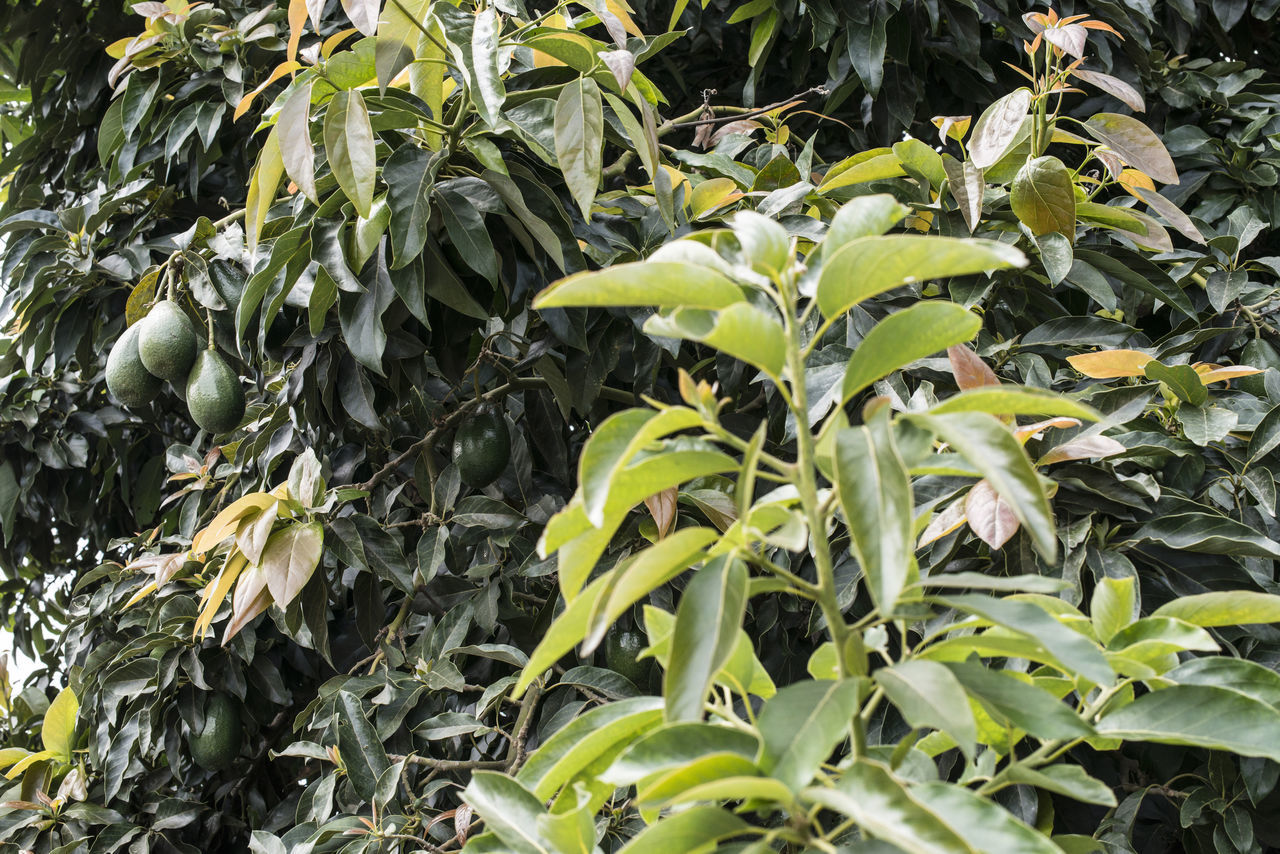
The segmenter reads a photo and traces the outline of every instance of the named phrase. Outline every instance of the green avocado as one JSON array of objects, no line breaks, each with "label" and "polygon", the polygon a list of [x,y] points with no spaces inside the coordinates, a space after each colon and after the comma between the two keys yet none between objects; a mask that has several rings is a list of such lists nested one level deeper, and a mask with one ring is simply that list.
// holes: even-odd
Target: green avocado
[{"label": "green avocado", "polygon": [[237,374],[214,349],[204,349],[199,354],[186,384],[186,401],[191,417],[201,429],[214,434],[224,433],[238,427],[245,411],[245,397]]},{"label": "green avocado", "polygon": [[190,320],[177,304],[170,300],[163,300],[155,305],[145,318],[137,324],[140,328],[138,343],[139,354],[143,364],[150,373],[176,384],[185,381],[194,363],[199,345],[195,330]]},{"label": "green avocado", "polygon": [[193,731],[188,739],[191,756],[197,764],[210,771],[219,771],[229,766],[239,754],[242,744],[243,730],[239,703],[231,696],[224,694],[215,694],[206,704],[204,725],[199,734]]},{"label": "green avocado", "polygon": [[637,660],[637,656],[647,647],[646,639],[638,632],[619,629],[616,625],[605,636],[605,653],[606,663],[609,669],[625,677],[641,689],[647,682],[651,666],[650,660]]},{"label": "green avocado", "polygon": [[1259,398],[1266,399],[1265,383],[1266,369],[1280,370],[1280,355],[1272,345],[1262,339],[1253,339],[1243,349],[1241,360],[1242,365],[1258,368],[1265,372],[1239,378],[1236,382],[1238,388]]},{"label": "green avocado", "polygon": [[506,468],[511,456],[510,438],[506,423],[500,412],[483,411],[464,422],[455,435],[452,450],[452,457],[462,480],[473,488],[481,488],[495,481]]},{"label": "green avocado", "polygon": [[108,356],[105,374],[106,382],[110,393],[124,405],[133,408],[144,406],[158,394],[162,385],[162,380],[148,372],[140,358],[138,350],[139,324],[135,324],[126,329],[113,346]]}]

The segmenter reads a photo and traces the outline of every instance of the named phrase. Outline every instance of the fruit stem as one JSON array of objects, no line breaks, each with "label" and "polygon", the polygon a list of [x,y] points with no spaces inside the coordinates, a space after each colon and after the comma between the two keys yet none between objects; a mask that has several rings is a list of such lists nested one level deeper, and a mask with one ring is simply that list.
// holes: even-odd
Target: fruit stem
[{"label": "fruit stem", "polygon": [[207,346],[209,350],[215,350],[214,331],[214,325],[211,310],[206,309],[207,331]]}]

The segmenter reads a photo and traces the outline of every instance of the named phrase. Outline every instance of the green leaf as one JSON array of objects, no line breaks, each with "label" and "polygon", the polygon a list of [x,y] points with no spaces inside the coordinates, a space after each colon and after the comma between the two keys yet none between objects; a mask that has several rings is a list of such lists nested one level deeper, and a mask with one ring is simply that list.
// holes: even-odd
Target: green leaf
[{"label": "green leaf", "polygon": [[516,775],[516,779],[541,801],[548,800],[567,783],[589,766],[603,768],[639,737],[660,725],[663,718],[662,699],[653,697],[637,697],[596,707],[579,716],[560,729],[533,752]]},{"label": "green leaf", "polygon": [[677,531],[642,552],[630,561],[595,580],[572,601],[547,630],[523,671],[513,693],[517,697],[541,674],[593,631],[599,635],[629,606],[652,590],[674,577],[704,556],[704,548],[719,537],[715,530],[693,527]]},{"label": "green leaf", "polygon": [[1058,285],[1070,274],[1074,261],[1072,241],[1055,230],[1037,236],[1035,241],[1041,256],[1041,260],[1051,284]]},{"label": "green leaf", "polygon": [[[883,765],[861,759],[844,771],[833,787],[810,787],[801,793],[802,798],[848,817],[867,833],[910,854],[983,854],[983,849],[975,849]],[[1021,849],[988,849],[1012,851]]]},{"label": "green leaf", "polygon": [[1183,405],[1177,409],[1175,416],[1183,428],[1184,435],[1197,446],[1203,447],[1222,441],[1238,424],[1238,414],[1233,410],[1218,406]]},{"label": "green leaf", "polygon": [[1017,218],[1036,236],[1058,232],[1070,241],[1074,240],[1076,215],[1075,202],[1075,189],[1071,173],[1057,157],[1043,156],[1028,161],[1017,174],[1010,190],[1010,205]]},{"label": "green leaf", "polygon": [[874,677],[911,727],[935,729],[944,732],[954,740],[966,757],[973,759],[977,734],[976,723],[963,686],[946,666],[937,662],[921,659],[911,659],[875,671]]},{"label": "green leaf", "polygon": [[914,548],[913,528],[914,506],[909,474],[894,442],[888,418],[874,418],[869,425],[838,431],[835,448],[836,482],[841,506],[850,535],[852,550],[863,570],[869,591],[881,615],[892,614],[911,571]]},{"label": "green leaf", "polygon": [[619,850],[619,854],[672,854],[676,852],[687,852],[691,854],[705,850],[718,840],[739,834],[749,829],[746,822],[724,809],[710,805],[694,807],[671,815],[645,828]]},{"label": "green leaf", "polygon": [[1182,401],[1197,407],[1207,400],[1207,390],[1198,373],[1189,365],[1166,366],[1153,359],[1144,366],[1144,374],[1149,379],[1162,382]]},{"label": "green leaf", "polygon": [[1143,172],[1150,177],[1165,184],[1179,184],[1179,177],[1170,155],[1158,136],[1139,120],[1127,115],[1106,113],[1098,113],[1083,123],[1084,129],[1097,140],[1112,149],[1129,165]]},{"label": "green leaf", "polygon": [[759,741],[752,734],[732,727],[710,723],[697,722],[672,724],[652,732],[637,741],[618,757],[601,776],[603,780],[618,786],[629,786],[652,774],[681,767],[703,756],[719,753],[734,753],[748,759],[755,759],[760,749]]},{"label": "green leaf", "polygon": [[486,828],[495,834],[513,854],[560,854],[547,845],[536,832],[538,819],[547,813],[542,801],[514,779],[499,772],[479,770],[473,773],[471,780],[463,794],[463,798],[485,821]]},{"label": "green leaf", "polygon": [[431,188],[445,159],[442,153],[425,150],[412,145],[406,145],[397,149],[385,162],[383,168],[383,179],[387,186],[387,204],[390,210],[390,234],[394,258],[393,268],[402,268],[420,254],[430,233],[428,226],[430,211]]},{"label": "green leaf", "polygon": [[294,523],[273,534],[268,540],[262,554],[260,564],[266,576],[267,587],[275,603],[283,608],[292,602],[309,580],[318,564],[323,553],[323,526],[319,520],[306,523]]},{"label": "green leaf", "polygon": [[740,561],[721,555],[696,573],[686,588],[678,608],[671,653],[664,680],[667,720],[671,722],[702,720],[707,692],[714,678],[729,660],[745,613],[748,575],[745,565]]},{"label": "green leaf", "polygon": [[1130,740],[1202,747],[1233,752],[1245,756],[1258,756],[1280,761],[1280,713],[1273,707],[1233,690],[1201,685],[1176,685],[1141,696],[1130,704],[1105,715],[1096,723],[1099,735]]},{"label": "green leaf", "polygon": [[618,264],[601,270],[579,273],[560,280],[539,294],[532,305],[538,309],[565,307],[645,306],[720,309],[745,301],[745,296],[741,288],[724,275],[710,268],[689,263],[655,261]]},{"label": "green leaf", "polygon": [[740,302],[716,312],[693,308],[682,308],[666,315],[654,315],[646,321],[642,331],[651,336],[677,338],[705,343],[731,356],[761,369],[776,382],[780,381],[786,356],[786,336],[782,326],[774,316],[746,302]]},{"label": "green leaf", "polygon": [[[255,252],[260,234],[267,215],[275,200],[275,195],[284,176],[284,166],[277,125],[269,132],[251,176],[245,204],[245,223],[246,245],[249,252]],[[256,304],[248,310],[256,308]]]},{"label": "green leaf", "polygon": [[72,752],[75,744],[75,735],[76,721],[79,709],[79,702],[75,693],[69,686],[60,691],[46,712],[41,725],[41,739],[44,749],[65,763],[71,763],[73,756]]},{"label": "green leaf", "polygon": [[1062,850],[1047,837],[1024,823],[1003,807],[963,786],[946,783],[925,783],[913,788],[913,794],[960,835],[973,850],[983,852],[1018,852],[1022,854],[1062,854]]},{"label": "green leaf", "polygon": [[362,95],[354,90],[336,92],[326,109],[323,127],[323,134],[328,161],[339,186],[362,217],[371,216],[376,170],[375,145],[368,112]]},{"label": "green leaf", "polygon": [[828,256],[851,241],[863,237],[882,235],[904,218],[911,210],[889,194],[875,194],[856,197],[840,207],[832,219],[822,245],[822,252]]},{"label": "green leaf", "polygon": [[1107,785],[1086,773],[1084,769],[1076,765],[1062,764],[1030,768],[1023,763],[1015,762],[1006,767],[1006,776],[1010,782],[1027,785],[1066,796],[1082,802],[1112,807],[1117,804],[1115,794]]},{"label": "green leaf", "polygon": [[905,171],[898,157],[886,149],[880,149],[885,152],[866,158],[862,158],[846,167],[842,166],[843,162],[832,167],[825,175],[817,191],[824,194],[839,189],[858,184],[898,177],[904,175]]},{"label": "green leaf", "polygon": [[946,182],[947,178],[941,155],[926,143],[917,139],[909,138],[893,145],[892,151],[900,160],[908,173],[927,184],[934,189],[938,189]]},{"label": "green leaf", "polygon": [[968,159],[962,163],[949,155],[943,154],[943,165],[947,175],[948,187],[961,213],[969,233],[973,233],[981,219],[985,189],[984,173]]},{"label": "green leaf", "polygon": [[1090,612],[1095,634],[1101,643],[1107,644],[1115,634],[1133,621],[1137,607],[1136,596],[1136,579],[1132,577],[1116,578],[1107,577],[1100,580],[1095,587],[1090,604]]},{"label": "green leaf", "polygon": [[501,112],[506,95],[499,67],[501,21],[496,7],[488,6],[475,13],[468,61],[472,82],[472,101],[481,117],[490,128],[497,128],[502,121]]},{"label": "green leaf", "polygon": [[357,795],[367,802],[373,799],[379,777],[391,765],[377,732],[364,713],[360,699],[346,690],[338,692],[337,715],[338,751],[348,778]]},{"label": "green leaf", "polygon": [[1263,665],[1245,659],[1223,656],[1205,656],[1191,659],[1163,674],[1162,678],[1178,684],[1210,686],[1232,690],[1274,707],[1280,707],[1280,674]]},{"label": "green leaf", "polygon": [[1037,475],[1016,437],[999,421],[989,414],[977,412],[958,412],[941,415],[908,415],[909,419],[941,438],[978,470],[1010,507],[1021,525],[1027,529],[1037,550],[1049,562],[1053,562],[1057,546],[1055,521]]},{"label": "green leaf", "polygon": [[845,679],[841,680],[803,681],[785,687],[765,703],[757,721],[762,740],[761,751],[757,763],[764,772],[778,779],[795,792],[811,783],[818,769],[839,742],[847,736],[851,719],[858,710],[866,680]]},{"label": "green leaf", "polygon": [[314,204],[319,205],[315,182],[314,150],[310,132],[310,114],[312,83],[309,79],[294,91],[279,112],[277,122],[282,159],[286,173],[304,195]]},{"label": "green leaf", "polygon": [[1098,421],[1102,416],[1093,408],[1057,393],[1029,386],[1002,385],[998,386],[987,386],[965,390],[931,407],[929,412],[937,415],[958,412],[983,412],[995,415],[1023,415],[1072,417],[1087,421]]},{"label": "green leaf", "polygon": [[[421,33],[420,27],[427,21],[431,0],[397,0],[386,4],[377,26],[375,53],[376,76],[380,91],[384,93],[396,76],[415,59],[414,50]],[[432,115],[437,122],[441,119],[440,115]]]},{"label": "green leaf", "polygon": [[1216,652],[1220,647],[1210,634],[1203,629],[1188,622],[1167,616],[1151,616],[1133,622],[1116,633],[1107,645],[1109,650],[1117,651],[1127,656],[1136,656],[1141,660],[1157,659],[1177,652],[1192,651]]},{"label": "green leaf", "polygon": [[1224,515],[1208,512],[1167,512],[1153,517],[1130,536],[1133,541],[1152,541],[1173,549],[1201,553],[1280,558],[1280,544],[1249,527]]},{"label": "green leaf", "polygon": [[1093,728],[1067,704],[1048,692],[1009,673],[992,669],[975,662],[949,662],[945,665],[971,695],[981,703],[997,720],[1006,719],[1015,726],[1040,739],[1070,739],[1094,735]]},{"label": "green leaf", "polygon": [[554,115],[554,133],[556,157],[570,193],[578,204],[585,218],[590,220],[590,209],[600,182],[602,167],[604,122],[600,89],[590,77],[581,77],[564,85],[557,100]]},{"label": "green leaf", "polygon": [[984,170],[1000,161],[1018,136],[1032,102],[1032,93],[1028,89],[1020,88],[1004,96],[987,107],[974,125],[968,145],[969,160],[979,169]]},{"label": "green leaf", "polygon": [[1005,268],[1026,266],[1028,260],[1018,249],[990,240],[895,234],[857,238],[847,243],[825,258],[816,289],[816,299],[825,317],[835,318],[860,302],[905,284],[919,283],[938,278],[973,274]]},{"label": "green leaf", "polygon": [[450,239],[467,265],[493,283],[497,283],[499,274],[499,261],[482,214],[467,196],[448,186],[439,183],[433,188],[440,205],[441,216]]},{"label": "green leaf", "polygon": [[595,428],[586,442],[579,460],[579,488],[588,520],[596,527],[604,526],[604,516],[610,489],[618,471],[625,467],[645,446],[672,433],[695,427],[702,423],[702,416],[687,407],[673,407],[656,412],[648,409],[630,409],[611,415]]},{"label": "green leaf", "polygon": [[[637,800],[643,809],[660,807],[676,801],[687,801],[691,798],[681,796],[690,790],[729,780],[735,781],[754,777],[759,779],[759,773],[752,760],[731,752],[709,754],[695,759],[680,768],[672,769],[640,783],[637,787]],[[791,792],[775,779],[770,781],[782,791],[784,802],[791,800]]]},{"label": "green leaf", "polygon": [[1200,627],[1216,627],[1280,622],[1280,596],[1253,591],[1237,590],[1204,593],[1181,597],[1161,606],[1152,615],[1156,617],[1171,617]]},{"label": "green leaf", "polygon": [[939,603],[973,614],[1033,639],[1052,655],[1069,675],[1078,674],[1096,684],[1107,685],[1113,681],[1115,674],[1102,652],[1094,642],[1063,624],[1036,603],[1012,598],[999,599],[977,595],[966,594],[936,599]]},{"label": "green leaf", "polygon": [[[875,325],[858,346],[848,363],[842,385],[842,403],[891,373],[915,361],[972,339],[981,328],[982,322],[977,315],[956,304],[942,301],[926,301],[891,315]],[[829,232],[827,240],[829,245],[831,237]]]}]

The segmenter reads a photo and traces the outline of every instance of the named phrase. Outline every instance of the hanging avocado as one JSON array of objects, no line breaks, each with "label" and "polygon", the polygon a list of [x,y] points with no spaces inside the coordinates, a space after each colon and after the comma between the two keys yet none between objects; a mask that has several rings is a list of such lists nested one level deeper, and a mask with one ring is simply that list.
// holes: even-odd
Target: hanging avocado
[{"label": "hanging avocado", "polygon": [[229,766],[240,752],[243,732],[239,703],[233,698],[225,694],[215,694],[209,701],[205,710],[204,726],[199,733],[193,733],[187,738],[191,754],[196,763],[210,771],[219,771]]},{"label": "hanging avocado", "polygon": [[214,434],[224,433],[238,427],[245,411],[245,397],[237,374],[214,349],[205,349],[199,353],[186,385],[186,401],[191,417],[201,429]]},{"label": "hanging avocado", "polygon": [[162,380],[148,372],[140,358],[138,350],[139,324],[135,323],[120,336],[108,355],[105,374],[107,386],[111,394],[124,405],[133,408],[144,406],[158,394],[162,385]]},{"label": "hanging avocado", "polygon": [[190,320],[177,304],[171,300],[163,300],[155,305],[145,318],[138,322],[139,331],[138,348],[142,363],[150,373],[176,384],[185,382],[196,358],[199,342],[194,328]]},{"label": "hanging avocado", "polygon": [[473,488],[481,488],[495,481],[506,467],[510,459],[510,438],[506,423],[500,412],[484,410],[467,420],[456,432],[452,449],[452,457],[462,480]]}]

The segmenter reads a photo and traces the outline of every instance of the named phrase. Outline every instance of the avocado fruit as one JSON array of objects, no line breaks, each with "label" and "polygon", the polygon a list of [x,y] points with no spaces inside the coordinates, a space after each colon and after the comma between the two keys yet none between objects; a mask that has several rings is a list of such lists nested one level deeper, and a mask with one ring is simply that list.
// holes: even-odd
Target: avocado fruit
[{"label": "avocado fruit", "polygon": [[210,698],[205,708],[203,728],[197,733],[193,731],[187,739],[192,757],[197,764],[210,771],[218,771],[229,767],[240,752],[243,738],[243,729],[239,703],[231,696],[219,693]]},{"label": "avocado fruit", "polygon": [[161,391],[162,380],[149,372],[140,359],[138,344],[140,324],[136,323],[126,329],[118,339],[108,355],[105,373],[106,383],[111,394],[124,405],[133,408],[144,406]]},{"label": "avocado fruit", "polygon": [[615,626],[605,636],[605,659],[609,669],[625,677],[640,688],[647,684],[651,666],[649,659],[637,660],[637,656],[648,646],[645,638],[638,632],[630,630],[623,630]]},{"label": "avocado fruit", "polygon": [[138,350],[143,364],[149,372],[156,376],[176,384],[186,380],[196,358],[199,342],[193,324],[179,306],[171,300],[163,300],[155,305],[147,315],[137,324],[140,328],[138,343]]},{"label": "avocado fruit", "polygon": [[481,488],[495,481],[506,468],[511,456],[510,437],[506,423],[500,412],[485,410],[468,419],[456,431],[452,448],[452,457],[462,481],[474,488]]},{"label": "avocado fruit", "polygon": [[203,349],[198,356],[188,378],[186,388],[186,401],[191,417],[201,429],[214,434],[224,433],[238,427],[245,411],[245,397],[237,373],[214,349]]}]

